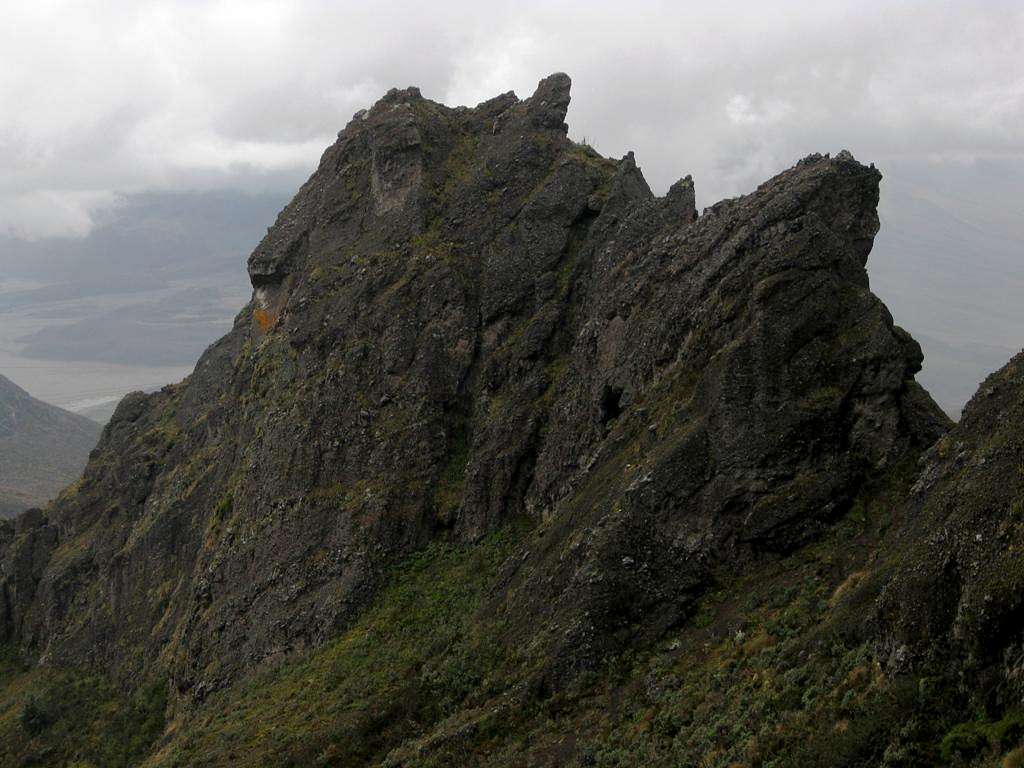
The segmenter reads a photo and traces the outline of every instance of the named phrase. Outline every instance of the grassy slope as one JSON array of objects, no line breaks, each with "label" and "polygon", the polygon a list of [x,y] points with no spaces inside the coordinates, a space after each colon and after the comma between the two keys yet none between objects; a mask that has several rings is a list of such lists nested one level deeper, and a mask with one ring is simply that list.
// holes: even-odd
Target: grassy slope
[{"label": "grassy slope", "polygon": [[419,735],[473,698],[508,688],[510,682],[501,675],[511,662],[502,653],[491,627],[474,620],[500,565],[523,533],[509,528],[474,546],[434,544],[396,569],[388,586],[355,626],[327,646],[274,669],[257,674],[208,699],[194,716],[176,724],[176,733],[146,765],[157,766],[261,766],[358,765],[381,758],[392,746]]},{"label": "grassy slope", "polygon": [[[693,620],[653,645],[607,661],[605,668],[578,680],[571,689],[553,695],[535,682],[536,661],[501,646],[502,619],[481,611],[499,576],[501,565],[529,532],[510,528],[473,546],[435,544],[397,569],[389,585],[356,625],[325,647],[249,677],[207,699],[192,716],[174,721],[145,764],[151,768],[175,766],[555,766],[838,766],[1021,765],[1024,720],[1014,712],[986,715],[969,709],[953,681],[941,674],[890,679],[874,660],[866,618],[888,565],[880,545],[913,472],[911,468],[871,492],[821,541],[738,575],[724,574]],[[142,755],[156,728],[155,693],[119,700],[100,680],[41,670],[25,672],[8,660],[1,677],[0,764],[14,766],[13,756],[50,748],[45,765],[66,765],[77,754],[89,765],[124,765]],[[46,698],[58,689],[73,692],[52,724],[30,739],[23,711],[28,696]]]},{"label": "grassy slope", "polygon": [[149,751],[164,728],[165,693],[162,685],[145,686],[129,697],[114,689],[102,678],[79,672],[27,665],[8,649],[0,648],[0,766],[73,766],[77,768],[119,768],[137,765]]}]

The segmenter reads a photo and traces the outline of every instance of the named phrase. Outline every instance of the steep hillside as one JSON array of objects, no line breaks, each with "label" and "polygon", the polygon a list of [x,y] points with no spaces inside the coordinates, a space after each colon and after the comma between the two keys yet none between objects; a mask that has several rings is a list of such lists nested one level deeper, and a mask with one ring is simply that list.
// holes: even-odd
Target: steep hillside
[{"label": "steep hillside", "polygon": [[[121,716],[149,721],[153,701],[166,695],[169,728],[148,755],[150,765],[393,765],[876,764],[898,740],[891,731],[920,704],[903,695],[921,669],[879,654],[907,660],[914,623],[872,602],[921,538],[913,509],[903,507],[918,456],[943,436],[951,424],[914,380],[922,352],[869,289],[865,265],[876,232],[879,173],[848,155],[810,156],[749,194],[697,213],[689,177],[655,198],[631,156],[611,161],[566,136],[569,78],[553,74],[525,101],[507,93],[471,109],[435,105],[413,89],[394,91],[351,121],[248,261],[254,299],[183,384],[125,398],[82,479],[44,512],[0,528],[0,633],[21,660],[0,683],[0,701],[31,689],[33,707],[0,722],[11,761],[46,754],[96,761],[100,752],[63,736],[86,708],[62,707],[51,667],[101,672],[126,689],[162,692],[119,702],[116,686],[102,695]],[[959,690],[909,741],[934,758],[945,729],[967,713],[973,692]],[[103,722],[87,721],[81,729],[107,745]],[[150,747],[132,743],[122,764],[138,762]]]},{"label": "steep hillside", "polygon": [[962,421],[929,451],[907,507],[908,525],[890,547],[901,563],[879,604],[888,667],[895,669],[911,669],[931,666],[956,669],[973,681],[978,704],[990,713],[1024,706],[1024,428],[1024,352],[986,380],[965,409]]},{"label": "steep hillside", "polygon": [[56,496],[60,490],[80,476],[90,452],[96,445],[101,430],[98,424],[35,399],[0,374],[0,517],[8,517],[33,506],[40,506]]}]

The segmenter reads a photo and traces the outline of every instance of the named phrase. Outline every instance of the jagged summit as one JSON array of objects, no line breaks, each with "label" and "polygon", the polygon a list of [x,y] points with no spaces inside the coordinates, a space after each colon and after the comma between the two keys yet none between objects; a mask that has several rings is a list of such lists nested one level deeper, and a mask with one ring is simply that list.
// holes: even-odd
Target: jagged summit
[{"label": "jagged summit", "polygon": [[559,130],[566,134],[568,129],[564,121],[566,116],[570,100],[571,79],[564,73],[555,73],[540,81],[537,89],[530,99],[528,108],[533,124],[540,128]]},{"label": "jagged summit", "polygon": [[[498,145],[523,139],[523,133],[542,135],[551,130],[564,137],[567,131],[564,121],[569,102],[570,78],[562,73],[543,79],[532,97],[521,102],[511,91],[481,104],[474,108],[450,108],[423,98],[418,88],[393,89],[369,109],[358,113],[323,156],[319,168],[279,218],[273,230],[250,257],[248,267],[254,287],[280,283],[305,255],[300,235],[312,226],[317,214],[337,204],[338,182],[344,187],[360,172],[363,161],[369,161],[369,183],[374,214],[392,213],[390,225],[401,228],[404,234],[421,225],[424,215],[422,194],[446,172],[444,161],[466,160],[433,151],[432,137],[443,143],[454,131],[463,134],[462,142],[489,140],[487,144]],[[514,160],[505,152],[504,163]],[[502,170],[508,174],[514,169],[507,167]],[[469,145],[455,148],[465,151]]]},{"label": "jagged summit", "polygon": [[744,196],[719,202],[698,216],[689,175],[660,197],[653,195],[631,153],[614,161],[567,137],[570,78],[556,73],[524,101],[509,92],[472,108],[437,105],[412,88],[392,91],[349,123],[248,260],[254,295],[229,334],[206,351],[189,380],[151,395],[132,395],[119,406],[81,483],[38,517],[0,530],[0,633],[40,660],[96,666],[123,681],[154,676],[169,682],[176,711],[188,711],[248,673],[329,643],[365,615],[395,562],[442,542],[472,550],[502,531],[519,536],[473,619],[495,629],[494,644],[525,654],[516,674],[540,691],[562,690],[607,659],[685,624],[720,580],[777,561],[824,536],[882,480],[905,467],[949,429],[950,423],[914,379],[923,362],[920,348],[870,291],[865,266],[878,226],[879,172],[844,153],[809,156]]}]

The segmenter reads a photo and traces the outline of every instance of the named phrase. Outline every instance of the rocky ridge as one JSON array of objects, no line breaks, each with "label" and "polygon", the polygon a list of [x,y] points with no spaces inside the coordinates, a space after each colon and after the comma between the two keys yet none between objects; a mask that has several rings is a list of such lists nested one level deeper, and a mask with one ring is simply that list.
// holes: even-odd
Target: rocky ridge
[{"label": "rocky ridge", "polygon": [[[687,621],[722,574],[760,568],[822,537],[857,504],[866,489],[934,445],[919,492],[930,499],[964,467],[947,419],[914,380],[922,351],[870,291],[865,266],[878,225],[879,173],[845,153],[809,156],[751,193],[697,213],[688,176],[656,198],[631,156],[612,161],[567,137],[568,76],[547,77],[528,100],[505,94],[472,108],[449,108],[424,99],[416,89],[395,90],[353,119],[248,260],[254,295],[229,334],[204,354],[190,379],[156,394],[126,397],[106,429],[82,481],[46,510],[0,530],[0,634],[43,662],[99,667],[122,681],[153,676],[169,679],[178,707],[188,709],[247,674],[326,643],[354,624],[383,584],[389,566],[437,541],[473,544],[514,523],[530,531],[504,563],[480,616],[503,623],[502,642],[529,654],[534,685],[557,691],[625,649],[651,643]],[[927,654],[912,649],[950,628],[948,618],[905,613],[925,565],[909,566],[889,584],[879,604],[879,640],[895,669]],[[989,542],[999,536],[970,522],[956,524]],[[943,501],[926,501],[924,518],[947,515]],[[972,545],[961,537],[930,545],[959,551]],[[959,575],[956,594],[974,594]],[[1008,634],[1020,631],[1008,607]],[[920,546],[908,526],[906,547]]]},{"label": "rocky ridge", "polygon": [[924,666],[946,667],[973,679],[976,694],[991,712],[1017,707],[1024,701],[1024,445],[1024,352],[986,380],[964,410],[962,421],[923,456],[923,468],[907,502],[905,529],[890,547],[899,552],[900,566],[878,600],[883,646],[889,667],[899,671]]}]

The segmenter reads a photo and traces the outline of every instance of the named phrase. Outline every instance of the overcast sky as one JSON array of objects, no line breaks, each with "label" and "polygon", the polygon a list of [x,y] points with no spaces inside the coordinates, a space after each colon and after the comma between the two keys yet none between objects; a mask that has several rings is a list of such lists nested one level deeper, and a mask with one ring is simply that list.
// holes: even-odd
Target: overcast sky
[{"label": "overcast sky", "polygon": [[24,237],[87,233],[94,212],[132,190],[217,188],[289,188],[308,174],[321,152],[354,111],[372,103],[387,87],[417,84],[429,98],[452,104],[473,104],[510,88],[525,98],[543,75],[563,69],[575,79],[570,132],[614,156],[633,148],[653,187],[664,189],[678,176],[694,174],[701,204],[742,192],[810,151],[852,150],[859,158],[882,165],[904,158],[931,164],[1024,156],[1024,5],[1020,2],[762,2],[530,2],[323,2],[315,0],[123,0],[4,2],[4,23],[0,28],[0,231]]}]

